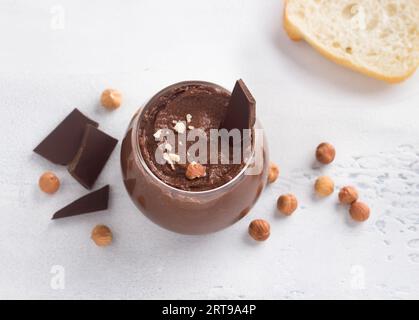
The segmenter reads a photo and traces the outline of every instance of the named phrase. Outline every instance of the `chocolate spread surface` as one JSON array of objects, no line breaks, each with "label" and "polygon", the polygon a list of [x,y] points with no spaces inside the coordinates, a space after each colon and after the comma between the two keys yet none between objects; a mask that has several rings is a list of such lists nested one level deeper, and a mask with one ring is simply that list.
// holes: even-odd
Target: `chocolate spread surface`
[{"label": "chocolate spread surface", "polygon": [[[157,97],[153,98],[145,108],[140,119],[139,144],[141,153],[145,162],[154,175],[167,184],[179,189],[191,191],[202,191],[216,188],[233,179],[244,167],[245,163],[231,164],[210,164],[209,158],[210,156],[207,151],[206,176],[191,180],[185,176],[187,164],[177,163],[172,163],[159,164],[155,157],[156,149],[161,147],[162,142],[155,138],[155,134],[160,130],[169,129],[173,130],[177,122],[184,122],[187,131],[190,128],[201,129],[209,136],[210,129],[219,129],[221,123],[225,117],[231,94],[216,85],[198,83],[192,83],[175,85],[164,91]],[[171,153],[178,153],[177,139],[176,145],[172,147]],[[186,141],[186,151],[192,145],[195,141]],[[191,121],[185,121],[189,116]],[[221,158],[220,152],[217,158]]]}]

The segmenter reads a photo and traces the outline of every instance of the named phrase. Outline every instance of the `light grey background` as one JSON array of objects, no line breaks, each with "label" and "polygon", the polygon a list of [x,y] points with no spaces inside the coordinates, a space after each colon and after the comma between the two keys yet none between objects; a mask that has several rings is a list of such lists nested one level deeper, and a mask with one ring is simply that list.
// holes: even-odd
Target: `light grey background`
[{"label": "light grey background", "polygon": [[[0,115],[1,119],[0,198],[0,298],[276,298],[389,298],[400,299],[419,298],[419,73],[401,85],[392,86],[354,73],[325,60],[305,44],[289,41],[282,29],[282,2],[278,0],[211,0],[41,1],[1,0],[0,5]],[[178,81],[193,79],[212,81],[231,89],[239,77],[244,78],[257,100],[257,112],[268,136],[272,160],[281,166],[281,178],[267,189],[249,216],[227,230],[212,235],[196,237],[177,235],[155,226],[137,211],[124,190],[119,167],[119,144],[96,185],[112,184],[111,209],[105,212],[55,221],[50,220],[52,213],[86,192],[63,168],[51,164],[30,151],[74,107],[100,122],[102,129],[121,139],[132,114],[152,95],[165,86]],[[351,222],[346,209],[337,205],[337,193],[321,202],[313,197],[312,184],[321,173],[334,177],[337,187],[352,184],[358,187],[362,198],[372,209],[371,219],[360,226]],[[337,160],[326,168],[313,167],[314,147],[325,139],[337,147]],[[247,235],[247,224],[254,218],[264,218],[271,222],[272,236],[266,243],[254,243]],[[118,88],[124,95],[123,107],[114,112],[106,112],[97,105],[101,91],[108,87]],[[300,208],[291,218],[281,218],[275,209],[276,199],[283,192],[293,192],[299,197]],[[62,188],[54,197],[41,193],[36,184],[44,170],[54,170],[62,180]],[[98,222],[110,225],[116,241],[108,248],[97,248],[90,239],[90,231]],[[65,289],[55,289],[51,270],[57,264],[65,269]]]}]

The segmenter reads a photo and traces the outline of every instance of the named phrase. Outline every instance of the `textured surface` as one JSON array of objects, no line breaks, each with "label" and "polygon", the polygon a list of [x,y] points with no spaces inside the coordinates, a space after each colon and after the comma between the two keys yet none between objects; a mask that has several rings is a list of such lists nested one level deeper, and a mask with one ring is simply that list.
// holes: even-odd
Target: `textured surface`
[{"label": "textured surface", "polygon": [[[282,4],[278,0],[185,1],[61,1],[58,7],[54,1],[3,0],[0,4],[0,35],[5,46],[0,52],[0,115],[2,120],[0,140],[2,151],[0,158],[0,298],[358,298],[419,298],[419,128],[419,74],[400,86],[390,86],[348,71],[324,59],[305,44],[291,42],[281,28]],[[244,79],[257,100],[258,115],[269,137],[271,158],[281,166],[281,175],[278,181],[264,192],[260,201],[247,217],[229,229],[213,235],[190,237],[170,233],[152,224],[135,209],[123,188],[119,165],[119,144],[98,180],[97,188],[108,183],[112,185],[110,211],[55,221],[50,220],[53,212],[86,192],[62,167],[53,165],[30,151],[75,106],[100,123],[103,130],[120,139],[134,111],[162,87],[180,80],[197,79],[212,81],[231,89],[239,77]],[[331,175],[338,186],[352,184],[358,187],[362,198],[372,209],[370,220],[360,226],[350,222],[346,210],[337,205],[337,192],[325,200],[315,200],[311,186],[319,174]],[[252,218],[265,218],[271,222],[272,237],[264,243],[255,243],[247,236],[247,226]],[[330,167],[318,168],[313,164],[315,147],[324,139],[336,145],[337,157]],[[98,106],[101,90],[110,86],[122,90],[124,97],[122,108],[110,113]],[[300,207],[290,218],[281,218],[275,211],[276,197],[285,191],[298,195]],[[38,191],[37,180],[44,170],[52,170],[61,177],[62,187],[53,197]],[[90,239],[90,232],[97,223],[111,226],[115,241],[110,247],[98,249]]]}]

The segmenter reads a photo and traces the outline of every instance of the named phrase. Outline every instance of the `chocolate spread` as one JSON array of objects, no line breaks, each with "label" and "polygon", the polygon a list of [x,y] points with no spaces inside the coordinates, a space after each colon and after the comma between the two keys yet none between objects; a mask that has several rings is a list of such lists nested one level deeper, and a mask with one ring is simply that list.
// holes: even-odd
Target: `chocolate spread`
[{"label": "chocolate spread", "polygon": [[[140,150],[145,162],[154,175],[167,184],[176,188],[189,191],[203,191],[213,189],[223,185],[237,176],[244,166],[244,162],[237,164],[210,164],[208,151],[206,166],[206,176],[191,180],[185,176],[187,164],[159,164],[155,157],[156,150],[162,143],[154,136],[159,130],[169,129],[173,130],[176,123],[182,121],[186,124],[186,129],[191,128],[201,129],[209,136],[210,129],[219,129],[220,125],[225,117],[231,94],[227,91],[211,85],[198,84],[186,84],[175,87],[161,95],[145,108],[140,119],[139,142]],[[196,142],[186,141],[186,150]],[[173,146],[173,152],[177,151],[177,146]],[[217,158],[222,158],[220,153]]]}]

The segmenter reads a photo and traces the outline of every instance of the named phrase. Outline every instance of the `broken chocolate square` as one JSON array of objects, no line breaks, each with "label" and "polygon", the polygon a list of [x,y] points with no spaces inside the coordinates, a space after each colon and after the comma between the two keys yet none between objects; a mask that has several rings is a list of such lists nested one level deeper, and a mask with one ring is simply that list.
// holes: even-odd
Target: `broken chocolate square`
[{"label": "broken chocolate square", "polygon": [[43,157],[56,164],[66,165],[72,161],[78,150],[87,124],[90,124],[91,126],[98,127],[98,123],[86,117],[76,108],[33,150],[35,152]]},{"label": "broken chocolate square", "polygon": [[85,187],[89,189],[93,186],[115,147],[118,141],[95,127],[91,125],[87,125],[79,150],[67,169],[71,175]]},{"label": "broken chocolate square", "polygon": [[105,210],[108,208],[109,192],[109,185],[107,185],[100,189],[90,193],[76,200],[60,210],[55,213],[52,218],[53,220],[56,219],[95,212],[98,211]]},{"label": "broken chocolate square", "polygon": [[230,99],[225,117],[221,124],[220,129],[226,129],[229,131],[233,129],[238,129],[241,131],[244,129],[252,129],[255,123],[256,119],[256,101],[243,81],[244,80],[239,79],[236,83],[232,93]]}]

